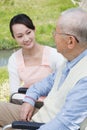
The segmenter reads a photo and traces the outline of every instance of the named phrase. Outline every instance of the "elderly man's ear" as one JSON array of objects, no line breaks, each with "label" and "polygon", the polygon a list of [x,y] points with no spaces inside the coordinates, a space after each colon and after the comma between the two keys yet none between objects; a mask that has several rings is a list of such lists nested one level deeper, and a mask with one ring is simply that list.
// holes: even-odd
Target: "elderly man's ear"
[{"label": "elderly man's ear", "polygon": [[69,35],[69,39],[67,43],[69,49],[73,49],[75,46],[77,42],[75,38],[76,37],[70,36]]}]

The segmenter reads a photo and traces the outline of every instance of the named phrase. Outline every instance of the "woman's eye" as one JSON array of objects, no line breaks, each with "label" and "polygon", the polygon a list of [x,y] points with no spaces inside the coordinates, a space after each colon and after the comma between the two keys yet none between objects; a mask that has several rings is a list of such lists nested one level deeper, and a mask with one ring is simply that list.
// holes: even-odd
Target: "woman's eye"
[{"label": "woman's eye", "polygon": [[29,34],[32,32],[30,31],[28,32],[26,33]]},{"label": "woman's eye", "polygon": [[16,36],[19,38],[23,37],[22,36],[21,34],[20,36]]}]

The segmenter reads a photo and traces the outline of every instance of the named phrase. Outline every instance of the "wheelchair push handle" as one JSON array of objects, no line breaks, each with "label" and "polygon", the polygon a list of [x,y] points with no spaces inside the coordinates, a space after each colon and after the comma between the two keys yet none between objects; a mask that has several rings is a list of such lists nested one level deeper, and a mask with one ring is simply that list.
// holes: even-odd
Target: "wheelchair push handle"
[{"label": "wheelchair push handle", "polygon": [[25,94],[28,88],[24,88],[22,87],[18,89],[18,93],[20,93]]}]

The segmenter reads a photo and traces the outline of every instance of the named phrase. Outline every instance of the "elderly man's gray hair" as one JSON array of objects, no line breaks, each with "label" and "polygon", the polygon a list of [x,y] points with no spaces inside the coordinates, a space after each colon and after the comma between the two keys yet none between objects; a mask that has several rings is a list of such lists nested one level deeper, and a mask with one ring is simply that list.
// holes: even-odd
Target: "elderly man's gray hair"
[{"label": "elderly man's gray hair", "polygon": [[78,39],[79,43],[82,43],[87,44],[87,12],[80,8],[73,8],[69,9],[61,13],[61,14],[58,24],[60,26],[62,33],[65,33],[70,34],[74,36]]}]

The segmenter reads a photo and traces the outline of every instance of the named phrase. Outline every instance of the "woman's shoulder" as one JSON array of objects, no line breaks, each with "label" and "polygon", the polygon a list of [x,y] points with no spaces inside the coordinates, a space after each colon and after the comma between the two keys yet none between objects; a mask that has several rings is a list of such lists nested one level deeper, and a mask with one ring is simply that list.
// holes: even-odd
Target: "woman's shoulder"
[{"label": "woman's shoulder", "polygon": [[16,57],[16,55],[18,55],[22,53],[22,49],[20,49],[15,51],[11,54],[10,58]]},{"label": "woman's shoulder", "polygon": [[56,58],[60,57],[64,57],[58,52],[57,53],[57,49],[53,47],[47,46],[46,45],[46,49],[49,53],[49,56],[52,56],[53,58],[56,57],[54,58],[58,57]]},{"label": "woman's shoulder", "polygon": [[57,49],[49,46],[45,46],[44,52],[47,53],[48,53],[49,57],[50,55],[54,55],[54,56],[58,54],[57,51]]},{"label": "woman's shoulder", "polygon": [[57,49],[52,47],[47,46],[47,47],[50,51],[49,56],[48,57],[50,58],[48,58],[50,62],[51,67],[54,68],[55,71],[55,68],[59,68],[59,66],[60,66],[67,60],[65,58],[61,53],[57,52]]},{"label": "woman's shoulder", "polygon": [[16,60],[16,56],[17,56],[23,51],[20,49],[18,50],[13,52],[9,58],[9,60],[7,61],[11,62]]}]

